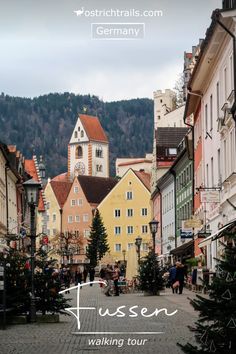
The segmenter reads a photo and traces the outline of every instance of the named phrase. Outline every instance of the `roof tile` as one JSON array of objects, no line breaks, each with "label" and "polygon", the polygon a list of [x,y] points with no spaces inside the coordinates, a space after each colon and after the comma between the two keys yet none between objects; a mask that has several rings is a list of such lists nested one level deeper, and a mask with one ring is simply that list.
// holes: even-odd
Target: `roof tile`
[{"label": "roof tile", "polygon": [[98,117],[87,115],[80,114],[79,117],[89,139],[91,140],[103,142],[108,142],[108,139],[102,127],[98,118]]}]

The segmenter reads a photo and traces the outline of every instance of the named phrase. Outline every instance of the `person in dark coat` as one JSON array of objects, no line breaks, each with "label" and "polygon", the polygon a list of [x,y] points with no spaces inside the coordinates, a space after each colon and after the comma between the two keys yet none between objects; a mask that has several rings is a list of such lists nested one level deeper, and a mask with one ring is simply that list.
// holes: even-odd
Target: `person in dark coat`
[{"label": "person in dark coat", "polygon": [[82,273],[80,268],[79,266],[75,272],[75,285],[81,284],[82,282]]},{"label": "person in dark coat", "polygon": [[174,283],[176,278],[176,265],[173,265],[169,270],[169,282],[172,289],[173,295],[176,291],[177,294],[177,288],[174,289],[173,286]]},{"label": "person in dark coat", "polygon": [[84,283],[86,283],[88,274],[87,268],[85,267],[84,266],[83,275],[83,279]]},{"label": "person in dark coat", "polygon": [[179,283],[179,288],[178,286],[179,292],[179,294],[182,294],[183,290],[184,282],[184,280],[186,273],[184,265],[180,262],[176,262],[176,274],[175,281],[178,281]]},{"label": "person in dark coat", "polygon": [[[92,266],[89,270],[89,280],[90,282],[94,281],[95,275],[95,270]],[[91,287],[93,284],[90,284]]]}]

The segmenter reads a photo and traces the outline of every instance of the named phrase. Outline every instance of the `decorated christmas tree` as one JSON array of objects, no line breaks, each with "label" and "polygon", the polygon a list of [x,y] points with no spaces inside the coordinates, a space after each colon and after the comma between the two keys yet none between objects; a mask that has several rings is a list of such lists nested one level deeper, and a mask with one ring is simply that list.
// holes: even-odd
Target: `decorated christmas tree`
[{"label": "decorated christmas tree", "polygon": [[147,256],[146,256],[140,260],[139,271],[139,275],[138,277],[140,290],[153,295],[158,295],[160,291],[164,288],[163,287],[164,282],[162,276],[162,272],[160,268],[159,263],[156,258],[156,256],[152,251],[150,252],[149,252]]},{"label": "decorated christmas tree", "polygon": [[27,257],[18,252],[14,250],[10,250],[5,259],[2,257],[0,260],[1,264],[5,263],[6,280],[6,307],[12,309],[12,313],[16,315],[25,313],[29,310],[30,300],[29,288],[28,286],[30,279],[30,274]]},{"label": "decorated christmas tree", "polygon": [[107,239],[107,233],[103,223],[103,221],[100,214],[98,210],[97,210],[92,223],[89,242],[87,252],[87,256],[90,260],[90,264],[92,267],[96,267],[98,260],[101,260],[104,255],[109,251],[109,247]]},{"label": "decorated christmas tree", "polygon": [[68,299],[64,298],[63,294],[59,294],[61,284],[59,272],[55,268],[55,263],[58,262],[54,259],[48,259],[48,253],[40,249],[36,256],[35,286],[35,291],[37,311],[41,312],[42,314],[51,313],[53,314],[58,313],[69,314],[65,310],[66,307],[68,307]]},{"label": "decorated christmas tree", "polygon": [[197,299],[191,300],[191,303],[195,310],[199,312],[199,317],[194,327],[189,328],[195,333],[195,337],[197,342],[197,346],[194,346],[189,343],[183,346],[179,344],[182,349],[185,353],[203,353],[230,354],[236,353],[236,234],[235,226],[231,232],[227,234],[228,240],[227,244],[225,248],[224,255],[222,259],[218,261],[216,276],[209,288],[209,298],[197,295]]}]

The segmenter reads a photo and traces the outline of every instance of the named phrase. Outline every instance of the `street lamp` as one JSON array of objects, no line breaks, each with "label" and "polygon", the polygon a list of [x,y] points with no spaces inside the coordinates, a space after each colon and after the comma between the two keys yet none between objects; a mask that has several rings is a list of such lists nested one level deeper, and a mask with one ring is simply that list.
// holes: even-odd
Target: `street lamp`
[{"label": "street lamp", "polygon": [[159,222],[157,220],[153,219],[153,220],[149,222],[150,231],[152,235],[153,241],[153,251],[155,255],[155,239],[158,228],[158,226]]},{"label": "street lamp", "polygon": [[142,239],[139,235],[135,240],[135,244],[137,248],[138,258],[138,264],[140,264],[140,249],[142,241]]},{"label": "street lamp", "polygon": [[36,313],[35,290],[34,281],[35,259],[36,237],[35,213],[35,209],[38,205],[39,197],[39,192],[41,188],[41,184],[38,182],[32,179],[29,180],[23,183],[23,185],[25,192],[26,196],[26,200],[29,206],[30,210],[30,228],[31,250],[31,292],[30,315],[30,321],[32,322],[36,322]]},{"label": "street lamp", "polygon": [[155,239],[158,228],[158,226],[159,222],[157,220],[153,219],[153,220],[149,222],[149,225],[152,236],[153,242],[153,250],[154,262],[153,266],[154,266],[153,272],[154,276],[154,281],[153,294],[155,295],[157,294],[156,285],[156,262],[155,245]]}]

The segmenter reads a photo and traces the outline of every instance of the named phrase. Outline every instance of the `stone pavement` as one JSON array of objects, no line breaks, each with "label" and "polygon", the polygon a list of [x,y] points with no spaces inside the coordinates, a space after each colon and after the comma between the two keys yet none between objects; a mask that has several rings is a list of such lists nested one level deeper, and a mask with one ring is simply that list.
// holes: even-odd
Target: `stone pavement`
[{"label": "stone pavement", "polygon": [[[80,302],[80,306],[93,307],[97,308],[94,310],[80,310],[81,330],[78,334],[76,319],[74,316],[66,316],[62,315],[58,324],[31,324],[8,326],[5,331],[0,330],[0,354],[58,354],[97,353],[101,354],[112,353],[148,353],[177,354],[182,352],[176,345],[177,342],[186,343],[187,341],[194,342],[193,337],[187,326],[192,324],[197,317],[187,298],[188,297],[194,298],[194,294],[184,289],[184,294],[180,295],[176,294],[174,296],[168,288],[159,297],[145,296],[139,293],[129,294],[122,294],[118,297],[106,297],[97,284],[92,287],[86,285],[81,291]],[[121,309],[126,313],[126,317],[111,317],[107,316],[101,317],[98,312],[100,306],[103,310],[109,307],[110,313],[115,312],[117,307],[126,305]],[[163,312],[157,316],[147,317],[143,317],[140,311],[144,306],[148,309],[146,315],[150,314],[156,309],[166,308],[169,313],[178,310],[176,314],[172,316],[166,316]],[[129,307],[138,305],[138,308],[132,309],[139,314],[137,317],[130,317]],[[75,291],[66,296],[72,298],[71,306],[75,306]],[[121,332],[123,333],[85,334],[80,332]],[[164,332],[161,334],[136,334],[130,332]]]}]

